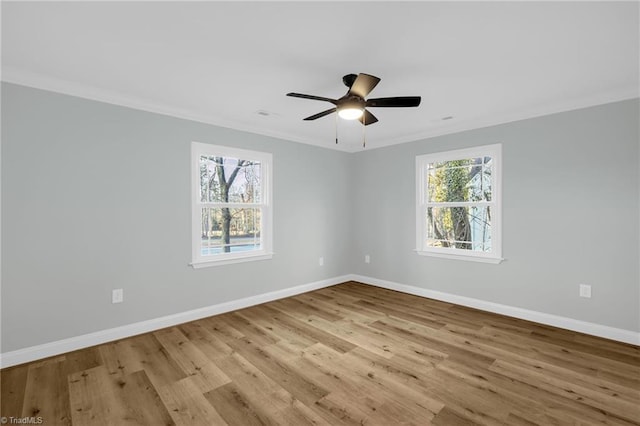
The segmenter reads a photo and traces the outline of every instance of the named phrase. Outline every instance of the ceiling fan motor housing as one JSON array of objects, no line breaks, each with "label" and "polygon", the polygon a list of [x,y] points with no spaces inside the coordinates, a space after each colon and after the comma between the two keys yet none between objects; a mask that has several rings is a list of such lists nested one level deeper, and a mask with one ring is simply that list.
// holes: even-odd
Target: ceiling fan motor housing
[{"label": "ceiling fan motor housing", "polygon": [[337,105],[337,110],[346,109],[358,109],[363,110],[365,107],[365,100],[357,95],[350,95],[348,94],[338,100]]}]

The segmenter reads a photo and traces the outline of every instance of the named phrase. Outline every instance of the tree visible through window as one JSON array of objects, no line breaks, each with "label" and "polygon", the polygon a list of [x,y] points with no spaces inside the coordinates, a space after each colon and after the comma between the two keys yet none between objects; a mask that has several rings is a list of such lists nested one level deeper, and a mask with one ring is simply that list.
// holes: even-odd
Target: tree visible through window
[{"label": "tree visible through window", "polygon": [[266,154],[209,145],[194,143],[194,160],[197,164],[198,178],[196,182],[198,193],[194,208],[194,233],[197,224],[198,241],[194,241],[194,262],[202,262],[244,258],[264,254],[270,251],[268,224],[270,216],[269,188],[270,155]]},{"label": "tree visible through window", "polygon": [[[218,252],[225,252],[249,250],[259,247],[260,241],[260,210],[254,207],[242,208],[233,208],[229,206],[230,202],[245,204],[255,204],[261,202],[259,195],[261,162],[240,159],[200,155],[201,184],[202,222],[202,251],[204,255]],[[207,206],[211,201],[213,206]]]},{"label": "tree visible through window", "polygon": [[500,145],[493,145],[485,147],[427,155],[417,157],[418,200],[418,251],[422,254],[431,254],[473,256],[487,259],[500,257],[500,216],[499,205]]}]

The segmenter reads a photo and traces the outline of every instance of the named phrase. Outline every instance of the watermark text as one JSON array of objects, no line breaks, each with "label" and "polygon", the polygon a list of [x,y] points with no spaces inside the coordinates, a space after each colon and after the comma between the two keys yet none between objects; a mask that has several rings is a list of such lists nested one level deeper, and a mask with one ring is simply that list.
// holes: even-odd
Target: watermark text
[{"label": "watermark text", "polygon": [[11,425],[16,424],[30,425],[33,424],[37,425],[39,424],[43,424],[43,417],[37,416],[16,417],[12,416],[7,417],[3,416],[0,419],[0,424],[4,425],[7,424]]}]

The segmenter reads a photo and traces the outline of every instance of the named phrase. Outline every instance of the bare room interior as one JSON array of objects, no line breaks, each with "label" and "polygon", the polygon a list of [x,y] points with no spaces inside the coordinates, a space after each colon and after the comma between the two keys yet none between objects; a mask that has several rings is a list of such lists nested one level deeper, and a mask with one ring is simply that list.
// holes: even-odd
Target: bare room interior
[{"label": "bare room interior", "polygon": [[335,2],[1,1],[1,139],[0,423],[4,424],[91,425],[640,425],[640,3],[636,1],[515,2],[359,1]]}]

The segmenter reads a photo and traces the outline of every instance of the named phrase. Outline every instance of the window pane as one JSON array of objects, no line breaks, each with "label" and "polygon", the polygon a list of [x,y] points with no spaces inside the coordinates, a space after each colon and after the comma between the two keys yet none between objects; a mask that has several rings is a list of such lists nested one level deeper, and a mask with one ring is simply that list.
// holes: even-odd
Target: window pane
[{"label": "window pane", "polygon": [[261,163],[258,161],[244,160],[230,157],[200,156],[200,178],[201,202],[261,203]]},{"label": "window pane", "polygon": [[491,212],[489,206],[471,207],[431,207],[427,209],[427,247],[442,247],[485,252],[491,252]]},{"label": "window pane", "polygon": [[491,201],[491,175],[492,163],[490,157],[481,157],[450,161],[429,163],[427,171],[428,202],[452,202],[485,201]]},{"label": "window pane", "polygon": [[201,208],[201,256],[208,256],[228,253],[252,251],[261,249],[261,210],[257,208],[244,208],[240,209],[226,208],[207,208]]}]

